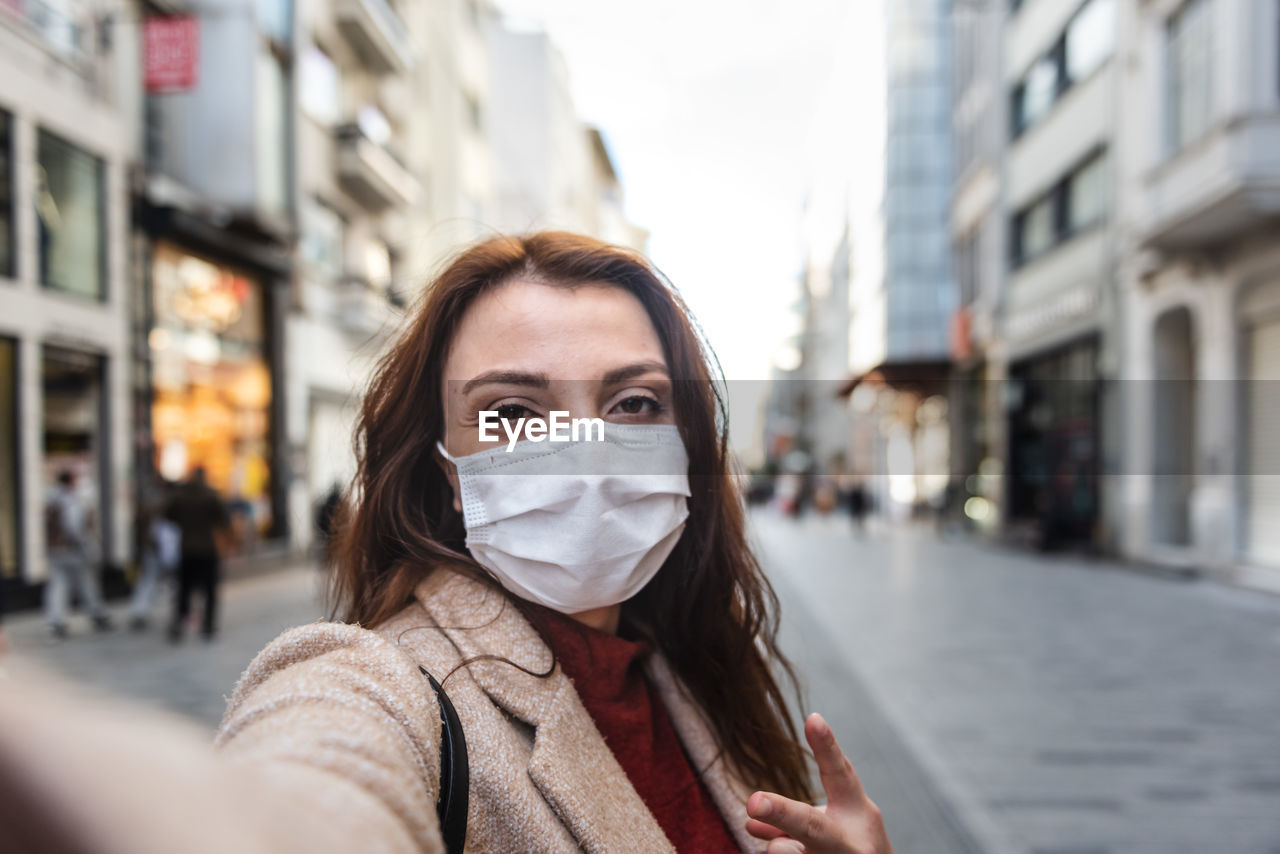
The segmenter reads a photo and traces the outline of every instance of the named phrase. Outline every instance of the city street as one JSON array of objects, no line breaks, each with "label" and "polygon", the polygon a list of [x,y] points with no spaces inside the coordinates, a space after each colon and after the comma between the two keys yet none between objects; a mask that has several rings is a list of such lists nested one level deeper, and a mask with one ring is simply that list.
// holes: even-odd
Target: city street
[{"label": "city street", "polygon": [[[908,845],[914,819],[935,813],[925,792],[900,792],[900,769],[860,750],[882,729],[876,717],[888,717],[893,732],[985,851],[1037,854],[1097,854],[1127,852],[1280,853],[1280,599],[1205,582],[1170,581],[1076,558],[1048,559],[896,529],[857,540],[842,519],[792,521],[757,514],[755,532],[784,602],[784,624],[804,641],[801,667],[808,677],[812,708],[827,713],[838,735],[849,731],[856,738],[847,751],[883,810],[899,852],[943,851],[930,840]],[[872,733],[866,736],[858,717],[870,714]],[[862,705],[864,690],[876,708]]]},{"label": "city street", "polygon": [[[966,852],[1053,854],[1228,851],[1237,854],[1276,854],[1280,849],[1280,599],[1205,582],[1175,581],[1076,558],[1048,558],[940,538],[920,528],[885,528],[857,538],[844,518],[791,520],[760,513],[752,519],[758,544],[783,603],[784,641],[806,681],[809,708],[826,714],[887,820],[899,854]],[[166,645],[160,633],[92,635],[83,623],[68,643],[49,644],[38,619],[22,615],[7,624],[16,655],[37,660],[104,690],[163,706],[213,727],[235,678],[256,650],[283,628],[321,616],[316,570],[303,568],[233,583],[226,589],[225,630],[216,644]]]}]

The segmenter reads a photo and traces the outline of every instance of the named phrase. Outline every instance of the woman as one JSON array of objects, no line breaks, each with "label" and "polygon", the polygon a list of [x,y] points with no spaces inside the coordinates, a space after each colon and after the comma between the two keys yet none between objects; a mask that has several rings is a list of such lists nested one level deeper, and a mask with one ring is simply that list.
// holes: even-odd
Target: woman
[{"label": "woman", "polygon": [[[745,542],[743,510],[729,474],[724,416],[701,345],[682,304],[641,257],[585,237],[548,233],[485,241],[458,256],[429,288],[410,325],[382,361],[365,401],[357,429],[358,470],[336,530],[334,582],[341,621],[286,631],[254,660],[236,687],[216,743],[260,788],[267,779],[309,818],[305,832],[325,850],[440,851],[441,711],[425,671],[440,682],[465,734],[469,765],[467,851],[820,851],[882,854],[891,850],[882,822],[823,719],[813,714],[803,727],[819,768],[828,805],[814,808],[807,761],[771,668],[791,672],[776,646],[776,599]],[[540,441],[532,419],[554,420],[553,412],[599,421],[574,442]]]}]

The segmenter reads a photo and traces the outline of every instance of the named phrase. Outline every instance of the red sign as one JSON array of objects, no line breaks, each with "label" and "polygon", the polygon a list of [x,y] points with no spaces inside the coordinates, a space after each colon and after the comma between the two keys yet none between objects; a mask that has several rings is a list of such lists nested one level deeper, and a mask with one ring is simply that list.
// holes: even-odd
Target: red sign
[{"label": "red sign", "polygon": [[196,85],[199,60],[199,21],[194,15],[149,17],[145,22],[143,35],[144,53],[144,73],[146,90],[150,93],[190,91]]}]

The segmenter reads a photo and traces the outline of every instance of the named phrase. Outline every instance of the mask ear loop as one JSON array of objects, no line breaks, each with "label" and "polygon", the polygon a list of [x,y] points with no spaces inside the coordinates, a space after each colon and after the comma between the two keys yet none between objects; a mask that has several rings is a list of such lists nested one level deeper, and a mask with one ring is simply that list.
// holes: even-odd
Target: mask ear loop
[{"label": "mask ear loop", "polygon": [[438,440],[436,444],[436,448],[443,457],[443,458],[457,466],[457,459],[448,452],[442,442]]}]

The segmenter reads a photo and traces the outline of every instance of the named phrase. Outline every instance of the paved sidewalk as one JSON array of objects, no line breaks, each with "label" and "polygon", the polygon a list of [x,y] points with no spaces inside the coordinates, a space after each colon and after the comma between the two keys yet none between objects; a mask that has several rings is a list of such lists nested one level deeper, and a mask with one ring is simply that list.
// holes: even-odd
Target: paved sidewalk
[{"label": "paved sidewalk", "polygon": [[919,530],[892,530],[859,541],[841,519],[789,521],[761,513],[752,520],[766,563],[786,601],[800,604],[818,622],[921,765],[987,850],[1049,854],[1118,854],[1122,852],[1272,854],[1280,853],[1280,598],[1199,582],[1159,579],[1079,559],[1050,559],[963,542],[945,542]]},{"label": "paved sidewalk", "polygon": [[9,615],[4,623],[14,657],[29,660],[104,693],[171,710],[208,727],[211,733],[222,718],[226,697],[253,656],[284,629],[323,617],[321,573],[312,566],[303,566],[266,575],[236,580],[224,585],[218,638],[212,643],[202,642],[194,632],[180,646],[169,645],[164,636],[167,612],[142,634],[127,630],[124,604],[113,604],[110,609],[118,628],[111,632],[95,635],[82,615],[71,619],[72,637],[62,642],[51,641],[42,619],[36,614]]}]

